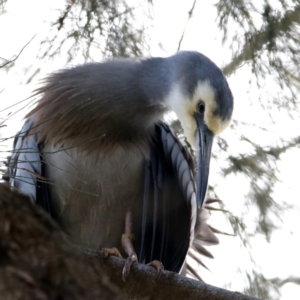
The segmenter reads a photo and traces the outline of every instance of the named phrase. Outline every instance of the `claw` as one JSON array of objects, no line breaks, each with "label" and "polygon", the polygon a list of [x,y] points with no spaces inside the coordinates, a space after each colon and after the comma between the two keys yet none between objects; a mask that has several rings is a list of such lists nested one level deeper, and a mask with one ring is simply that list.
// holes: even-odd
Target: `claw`
[{"label": "claw", "polygon": [[104,258],[105,258],[110,255],[112,256],[121,257],[122,259],[122,256],[117,248],[113,247],[114,248],[102,248],[101,253],[103,257]]},{"label": "claw", "polygon": [[125,278],[127,277],[130,271],[131,265],[135,262],[137,262],[137,257],[135,253],[131,255],[126,258],[124,268],[123,266],[122,275],[122,279],[125,283]]},{"label": "claw", "polygon": [[159,275],[164,269],[164,267],[161,261],[155,260],[147,264],[148,265],[156,269]]}]

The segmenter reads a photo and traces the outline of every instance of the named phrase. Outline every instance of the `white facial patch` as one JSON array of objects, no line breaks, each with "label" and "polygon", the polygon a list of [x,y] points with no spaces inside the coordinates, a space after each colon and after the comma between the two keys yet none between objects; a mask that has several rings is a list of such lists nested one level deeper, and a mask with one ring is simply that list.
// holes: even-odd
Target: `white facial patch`
[{"label": "white facial patch", "polygon": [[205,102],[205,108],[204,121],[207,126],[215,135],[219,135],[222,132],[229,126],[230,122],[230,119],[229,121],[225,121],[218,117],[219,116],[214,115],[214,112],[217,106],[217,104],[215,100],[215,93],[208,80],[203,82],[199,82],[195,90],[192,100],[194,108],[194,111],[196,111],[197,103],[201,100]]},{"label": "white facial patch", "polygon": [[197,110],[197,106],[198,102],[202,100],[205,104],[204,121],[210,130],[216,135],[220,134],[230,123],[230,121],[225,122],[217,116],[214,115],[214,112],[217,105],[215,99],[215,93],[213,89],[208,81],[199,82],[195,89],[194,93],[190,100],[187,95],[183,93],[181,86],[178,83],[174,85],[166,100],[171,109],[176,113],[178,118],[180,121],[186,136],[190,144],[195,148],[196,146],[195,136],[197,125],[194,115]]},{"label": "white facial patch", "polygon": [[196,143],[195,142],[195,134],[197,127],[196,121],[194,117],[191,113],[191,109],[194,110],[192,102],[188,98],[185,94],[183,94],[179,84],[175,84],[167,97],[166,102],[170,107],[176,114],[183,128],[185,134],[190,144],[195,148]]}]

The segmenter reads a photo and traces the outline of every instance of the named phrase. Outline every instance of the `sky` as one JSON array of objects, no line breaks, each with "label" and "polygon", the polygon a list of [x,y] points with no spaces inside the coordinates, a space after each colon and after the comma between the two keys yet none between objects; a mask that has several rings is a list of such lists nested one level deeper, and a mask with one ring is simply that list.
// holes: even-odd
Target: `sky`
[{"label": "sky", "polygon": [[[50,72],[65,67],[64,59],[57,59],[52,63],[45,63],[40,74],[30,84],[26,85],[23,72],[27,66],[35,63],[39,42],[48,30],[48,20],[55,18],[63,1],[54,0],[50,1],[26,0],[8,0],[7,13],[0,17],[0,57],[8,59],[18,52],[31,38],[35,36],[33,40],[24,50],[16,62],[16,67],[8,73],[0,69],[0,110],[28,97],[38,84],[38,80]],[[261,97],[270,97],[279,88],[270,78],[260,91],[255,84],[248,84],[252,73],[246,65],[235,74],[229,77],[228,81],[234,95],[235,101],[234,119],[245,122],[253,122],[254,117],[258,125],[268,127],[270,132],[264,134],[252,127],[248,129],[244,127],[236,129],[253,138],[261,145],[269,146],[280,137],[285,135],[296,136],[299,127],[297,121],[291,119],[282,112],[272,109],[271,114],[275,121],[272,125],[268,116],[269,112],[262,109],[259,103],[251,100]],[[257,266],[267,278],[279,277],[284,278],[292,275],[300,277],[299,260],[300,247],[299,204],[294,209],[288,212],[282,212],[283,222],[276,221],[279,229],[274,232],[269,243],[261,236],[250,239],[252,253]],[[153,10],[148,11],[153,17],[153,21],[143,20],[148,28],[151,41],[150,49],[148,54],[152,56],[169,56],[176,52],[181,35],[186,25],[189,10],[193,1],[156,1]],[[196,50],[207,56],[221,67],[230,61],[231,53],[228,48],[222,46],[220,33],[215,25],[216,11],[211,1],[201,1],[196,6],[193,17],[187,25],[186,32],[182,45],[181,50]],[[201,276],[210,284],[220,286],[227,286],[231,283],[230,289],[239,290],[244,284],[244,280],[237,270],[241,266],[241,273],[246,268],[250,268],[248,250],[242,247],[237,237],[226,237],[220,236],[220,245],[210,248],[216,259],[204,261],[211,271],[202,271]],[[244,203],[245,191],[249,190],[249,180],[232,175],[225,177],[220,173],[219,161],[211,160],[210,184],[217,187],[217,194],[221,196],[227,208],[234,215],[238,216],[245,210]],[[276,185],[274,199],[280,201],[284,200],[293,205],[299,198],[300,190],[299,180],[300,176],[299,149],[294,149],[284,154],[278,164],[279,173],[277,175],[281,182]],[[0,132],[2,136],[10,136],[20,129],[22,124],[21,117],[27,109],[23,109],[20,113],[13,116],[5,123],[9,126]],[[247,146],[239,142],[236,135],[229,129],[221,136],[230,143],[229,151],[234,154],[247,150]],[[211,219],[213,226],[230,232],[231,228],[225,216],[220,213],[214,213]],[[300,294],[300,286],[289,284],[283,287],[281,300],[296,299],[295,295]],[[254,227],[255,211],[249,207],[249,215],[245,216],[249,228]],[[0,117],[5,118],[8,112],[12,111],[16,107],[0,112]],[[2,145],[1,152],[9,148]],[[131,2],[138,5],[140,1],[136,0]],[[159,45],[163,44],[163,50]]]}]

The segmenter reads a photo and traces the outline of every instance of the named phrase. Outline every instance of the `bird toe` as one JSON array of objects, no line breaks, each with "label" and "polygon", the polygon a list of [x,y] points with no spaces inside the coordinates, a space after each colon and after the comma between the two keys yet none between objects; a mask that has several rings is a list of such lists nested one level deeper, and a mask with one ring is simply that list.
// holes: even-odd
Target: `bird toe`
[{"label": "bird toe", "polygon": [[159,274],[164,270],[164,267],[161,261],[155,260],[153,261],[152,261],[149,263],[147,265],[152,267],[156,269]]},{"label": "bird toe", "polygon": [[113,247],[114,248],[102,248],[101,253],[104,259],[105,258],[108,256],[114,256],[123,258],[122,257],[122,256],[117,248]]},{"label": "bird toe", "polygon": [[128,275],[130,271],[131,265],[135,262],[137,262],[137,255],[134,253],[132,254],[126,258],[122,273],[122,278],[125,283],[125,279]]}]

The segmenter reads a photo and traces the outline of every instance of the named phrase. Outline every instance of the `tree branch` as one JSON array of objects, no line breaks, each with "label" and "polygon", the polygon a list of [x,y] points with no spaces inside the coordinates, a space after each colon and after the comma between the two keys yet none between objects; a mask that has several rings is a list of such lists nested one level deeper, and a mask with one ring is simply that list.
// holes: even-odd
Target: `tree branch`
[{"label": "tree branch", "polygon": [[258,298],[247,296],[237,292],[233,292],[206,284],[203,282],[198,281],[167,271],[163,271],[159,276],[156,270],[144,264],[134,264],[125,283],[122,280],[121,276],[124,263],[124,259],[113,257],[103,260],[99,253],[99,252],[88,250],[86,252],[90,257],[94,257],[95,261],[99,262],[106,275],[108,275],[109,279],[127,295],[129,299],[153,299],[160,300],[170,299],[174,300],[191,299],[227,300],[254,300]]},{"label": "tree branch", "polygon": [[85,257],[69,243],[57,225],[38,207],[30,203],[29,198],[16,192],[11,192],[8,186],[0,183],[0,289],[1,299],[28,300],[42,300],[59,299],[63,300],[76,299],[122,299],[120,292],[108,280],[99,265],[91,265]]},{"label": "tree branch", "polygon": [[257,299],[248,296],[218,288],[164,270],[159,276],[155,270],[150,267],[140,264],[134,264],[126,282],[122,282],[122,270],[125,260],[112,257],[105,259],[95,250],[84,250],[85,256],[80,249],[70,243],[52,219],[39,208],[31,203],[27,197],[16,192],[12,192],[8,186],[0,183],[0,283],[1,297],[5,299],[76,299],[171,299],[175,300],[179,299],[242,300],[252,300]]},{"label": "tree branch", "polygon": [[268,280],[278,287],[281,287],[285,285],[285,284],[292,283],[299,285],[300,285],[300,277],[291,276],[284,279],[276,278],[275,278]]},{"label": "tree branch", "polygon": [[15,55],[15,57],[9,60],[5,59],[0,57],[0,59],[5,60],[5,64],[4,62],[1,66],[0,64],[0,68],[2,68],[9,64],[10,64],[17,60],[23,51],[35,37],[37,35],[35,35],[25,44],[17,55]]},{"label": "tree branch", "polygon": [[[269,32],[269,27],[267,27],[253,34],[251,38],[244,46],[241,52],[235,55],[230,63],[223,67],[222,70],[225,75],[228,76],[230,75],[244,63],[251,60],[269,41],[270,43]],[[299,14],[300,16],[300,6],[299,4],[295,6],[294,11],[287,11],[283,17],[277,21],[272,24],[272,39],[274,40],[282,34],[291,30],[294,25],[300,23]]]}]

